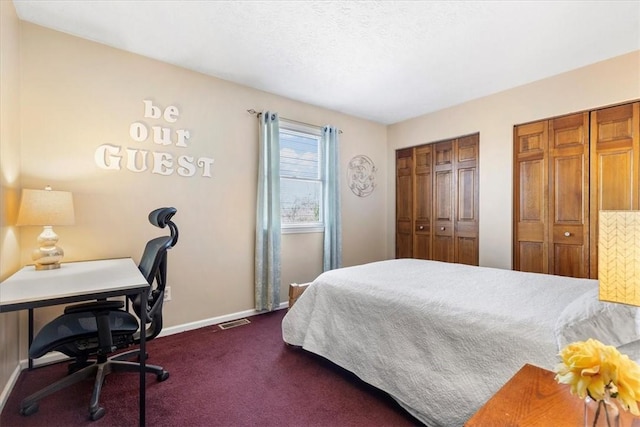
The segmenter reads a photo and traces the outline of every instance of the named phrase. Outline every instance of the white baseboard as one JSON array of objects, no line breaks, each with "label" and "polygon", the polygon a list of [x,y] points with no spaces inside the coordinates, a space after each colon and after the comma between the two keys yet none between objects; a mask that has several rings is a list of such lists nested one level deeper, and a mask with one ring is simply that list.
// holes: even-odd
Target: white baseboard
[{"label": "white baseboard", "polygon": [[[51,352],[37,359],[33,360],[33,367],[39,367],[55,363],[70,358],[62,353],[56,352]],[[20,361],[20,369],[24,370],[28,368],[28,359],[24,359]]]},{"label": "white baseboard", "polygon": [[[164,328],[159,335],[159,337],[167,336],[217,324],[257,315],[262,313],[254,309],[244,311],[197,321],[175,326]],[[1,412],[18,378],[21,371],[28,368],[28,359],[23,359],[16,367],[0,396],[0,412]],[[40,358],[33,360],[34,367],[38,367],[58,362],[68,358],[66,355],[58,352],[51,352]],[[288,308],[288,302],[281,302],[277,310]]]},{"label": "white baseboard", "polygon": [[21,369],[19,365],[15,367],[15,368],[4,388],[0,394],[0,413],[2,412],[10,394],[18,379]]},{"label": "white baseboard", "polygon": [[[166,328],[164,328],[158,336],[161,337],[209,326],[253,316],[257,315],[262,313],[254,309],[248,310],[211,318]],[[288,302],[281,302],[278,308],[278,310],[284,309],[288,307]]]}]

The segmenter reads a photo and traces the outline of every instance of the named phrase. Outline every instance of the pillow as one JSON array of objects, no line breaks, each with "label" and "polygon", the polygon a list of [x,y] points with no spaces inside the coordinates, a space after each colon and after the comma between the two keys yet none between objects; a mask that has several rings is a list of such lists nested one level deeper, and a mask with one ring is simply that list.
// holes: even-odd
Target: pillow
[{"label": "pillow", "polygon": [[571,342],[584,341],[590,338],[596,339],[606,345],[611,345],[617,347],[640,339],[640,315],[638,308],[622,304],[598,301],[598,288],[594,287],[573,301],[564,308],[556,322],[555,334],[559,350]]}]

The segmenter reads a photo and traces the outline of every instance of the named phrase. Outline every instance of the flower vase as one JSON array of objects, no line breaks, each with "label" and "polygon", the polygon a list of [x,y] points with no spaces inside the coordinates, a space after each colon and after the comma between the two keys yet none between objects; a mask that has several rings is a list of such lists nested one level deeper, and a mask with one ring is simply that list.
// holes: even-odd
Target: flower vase
[{"label": "flower vase", "polygon": [[610,400],[609,396],[607,396],[602,400],[597,400],[593,399],[589,396],[586,396],[584,400],[584,427],[619,427],[619,409],[615,401]]}]

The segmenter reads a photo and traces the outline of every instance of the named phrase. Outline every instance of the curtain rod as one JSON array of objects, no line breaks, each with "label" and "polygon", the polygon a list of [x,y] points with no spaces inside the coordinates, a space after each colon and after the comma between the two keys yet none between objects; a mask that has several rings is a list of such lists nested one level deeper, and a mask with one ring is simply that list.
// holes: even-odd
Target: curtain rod
[{"label": "curtain rod", "polygon": [[[320,126],[303,122],[283,117],[281,119],[291,122],[302,125],[320,128],[323,126]],[[262,114],[262,112],[259,112],[253,109],[252,109],[245,110],[250,114],[255,115],[253,114],[258,115]],[[341,134],[344,132],[341,130],[339,130],[339,133]]]}]

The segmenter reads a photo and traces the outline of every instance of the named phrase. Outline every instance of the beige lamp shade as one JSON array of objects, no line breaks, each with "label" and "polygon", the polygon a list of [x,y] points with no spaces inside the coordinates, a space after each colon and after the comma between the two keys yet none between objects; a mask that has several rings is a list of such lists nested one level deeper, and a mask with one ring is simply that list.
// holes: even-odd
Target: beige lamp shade
[{"label": "beige lamp shade", "polygon": [[599,211],[598,257],[598,272],[600,300],[631,305],[640,306],[640,211]]},{"label": "beige lamp shade", "polygon": [[57,225],[73,225],[75,221],[72,193],[64,191],[54,191],[49,188],[44,190],[23,189],[17,222],[17,226],[36,225],[44,226],[48,225],[52,226]]}]

